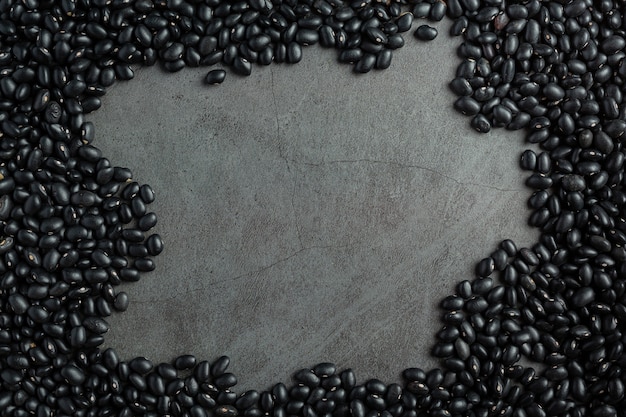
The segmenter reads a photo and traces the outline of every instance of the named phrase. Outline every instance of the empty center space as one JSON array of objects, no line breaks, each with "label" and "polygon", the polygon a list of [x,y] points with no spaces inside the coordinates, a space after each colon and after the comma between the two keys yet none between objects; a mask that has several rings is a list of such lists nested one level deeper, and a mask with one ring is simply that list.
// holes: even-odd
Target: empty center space
[{"label": "empty center space", "polygon": [[151,184],[158,198],[150,207],[160,218],[155,231],[161,234],[166,246],[154,272],[144,274],[140,282],[122,286],[132,300],[128,312],[110,317],[111,328],[105,345],[115,347],[127,359],[141,354],[158,363],[188,352],[209,361],[223,354],[230,356],[233,370],[246,388],[262,388],[285,379],[295,370],[325,360],[356,369],[358,378],[376,377],[391,382],[404,367],[434,365],[428,354],[440,325],[438,301],[454,291],[455,283],[472,277],[475,263],[493,251],[500,240],[511,237],[520,247],[535,243],[538,234],[527,226],[529,189],[524,186],[525,175],[518,167],[519,156],[525,148],[521,132],[494,131],[482,135],[469,128],[469,120],[452,109],[455,96],[446,88],[459,62],[454,53],[458,40],[448,38],[446,25],[440,25],[441,35],[428,44],[418,44],[406,33],[407,45],[396,52],[390,69],[357,77],[348,66],[335,63],[336,52],[315,46],[304,49],[304,60],[298,65],[253,66],[252,76],[244,78],[229,73],[224,84],[213,88],[202,84],[204,69],[165,74],[156,68],[139,69],[134,80],[114,86],[104,98],[102,110],[90,116],[96,127],[96,144],[114,164],[131,168],[137,181]]}]

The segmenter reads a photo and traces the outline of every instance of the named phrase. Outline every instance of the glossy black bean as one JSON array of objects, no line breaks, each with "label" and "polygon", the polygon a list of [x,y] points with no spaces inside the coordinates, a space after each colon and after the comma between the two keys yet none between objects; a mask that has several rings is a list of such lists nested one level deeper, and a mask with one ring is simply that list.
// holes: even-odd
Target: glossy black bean
[{"label": "glossy black bean", "polygon": [[83,371],[79,368],[75,366],[71,365],[67,365],[61,369],[61,374],[68,383],[72,385],[80,385],[85,379],[85,375]]},{"label": "glossy black bean", "polygon": [[287,46],[286,55],[286,61],[289,63],[297,63],[301,61],[302,57],[302,47],[296,42],[292,42]]},{"label": "glossy black bean", "polygon": [[472,120],[470,124],[473,128],[479,132],[484,133],[488,133],[491,129],[491,123],[487,117],[482,114],[477,114]]},{"label": "glossy black bean", "polygon": [[237,400],[235,404],[236,407],[241,410],[245,410],[251,407],[257,403],[259,399],[259,393],[254,390],[249,390],[242,394]]},{"label": "glossy black bean", "polygon": [[126,311],[129,305],[129,299],[127,293],[123,292],[121,292],[116,295],[113,305],[113,307],[118,311]]},{"label": "glossy black bean", "polygon": [[154,262],[151,259],[147,258],[138,258],[133,261],[133,265],[135,269],[139,271],[146,272],[154,270],[155,268]]},{"label": "glossy black bean", "polygon": [[479,103],[474,99],[470,97],[466,96],[462,96],[455,101],[454,106],[458,111],[465,115],[475,115],[479,112],[481,107]]},{"label": "glossy black bean", "polygon": [[238,414],[237,410],[234,406],[228,405],[224,405],[217,407],[215,410],[215,414],[220,417],[236,417]]},{"label": "glossy black bean", "polygon": [[319,40],[319,35],[317,31],[312,29],[301,28],[295,35],[295,42],[301,45],[311,45],[316,44]]},{"label": "glossy black bean", "polygon": [[579,307],[585,306],[591,302],[595,299],[595,291],[590,287],[584,287],[575,292],[571,299],[574,306]]},{"label": "glossy black bean", "polygon": [[441,1],[437,1],[432,4],[432,5],[429,12],[428,17],[430,20],[435,21],[441,21],[445,15],[447,10],[447,6],[445,2]]},{"label": "glossy black bean", "polygon": [[419,39],[425,41],[429,41],[435,39],[438,33],[437,29],[428,25],[422,25],[418,27],[414,33],[414,36]]},{"label": "glossy black bean", "polygon": [[353,70],[357,73],[366,73],[372,70],[376,64],[377,56],[372,53],[364,53],[360,59],[356,63]]}]

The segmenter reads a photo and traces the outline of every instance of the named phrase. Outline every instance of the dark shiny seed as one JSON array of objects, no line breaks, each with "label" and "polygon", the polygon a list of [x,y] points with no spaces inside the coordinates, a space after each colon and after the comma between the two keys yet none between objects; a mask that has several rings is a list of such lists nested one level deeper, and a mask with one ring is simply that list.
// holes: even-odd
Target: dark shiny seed
[{"label": "dark shiny seed", "polygon": [[610,55],[622,50],[626,47],[626,41],[623,36],[613,35],[603,40],[601,44],[601,49],[605,54]]},{"label": "dark shiny seed", "polygon": [[139,271],[145,272],[152,271],[156,268],[155,267],[154,263],[151,259],[147,258],[138,258],[133,263],[135,268]]},{"label": "dark shiny seed", "polygon": [[295,42],[301,45],[311,45],[316,44],[319,40],[319,35],[317,31],[310,29],[303,28],[298,30],[295,36]]},{"label": "dark shiny seed", "polygon": [[491,124],[487,117],[482,114],[478,114],[472,119],[471,124],[471,126],[477,131],[482,133],[486,133],[490,131],[491,129]]},{"label": "dark shiny seed", "polygon": [[563,177],[562,182],[563,188],[568,191],[583,191],[586,187],[585,181],[583,177],[575,174],[571,174]]},{"label": "dark shiny seed", "polygon": [[537,156],[534,151],[530,150],[526,150],[522,155],[520,161],[520,167],[526,170],[535,170],[536,165],[537,161]]},{"label": "dark shiny seed", "polygon": [[360,60],[363,55],[363,53],[360,49],[356,48],[352,49],[346,49],[344,50],[340,53],[338,58],[340,62],[350,63],[354,63]]},{"label": "dark shiny seed", "polygon": [[319,377],[311,370],[307,369],[302,369],[294,374],[294,380],[311,388],[317,387],[319,385],[320,381]]},{"label": "dark shiny seed", "polygon": [[219,417],[237,417],[238,415],[237,409],[233,406],[229,405],[223,405],[218,407],[214,410],[216,415]]},{"label": "dark shiny seed", "polygon": [[438,33],[437,29],[428,25],[422,25],[418,27],[414,33],[415,37],[421,40],[425,41],[429,41],[435,39]]},{"label": "dark shiny seed", "polygon": [[223,356],[219,358],[210,366],[210,372],[213,377],[217,377],[225,373],[230,363],[230,358],[226,356]]},{"label": "dark shiny seed", "polygon": [[445,15],[447,8],[447,6],[445,2],[441,1],[437,1],[433,3],[429,13],[428,18],[433,21],[438,21],[442,20]]},{"label": "dark shiny seed", "polygon": [[391,49],[383,49],[377,54],[376,59],[375,68],[380,69],[388,69],[391,64],[393,53]]},{"label": "dark shiny seed", "polygon": [[220,69],[216,69],[209,72],[205,78],[205,82],[208,84],[212,85],[221,84],[224,80],[226,76],[226,71]]},{"label": "dark shiny seed", "polygon": [[234,59],[232,67],[234,72],[240,75],[247,76],[251,74],[251,63],[247,60],[244,58],[238,57]]},{"label": "dark shiny seed", "polygon": [[234,374],[228,373],[224,373],[214,379],[215,386],[221,389],[231,388],[237,384],[237,378]]},{"label": "dark shiny seed", "polygon": [[408,31],[411,27],[414,19],[413,18],[413,14],[409,12],[404,12],[406,13],[401,14],[396,21],[396,24],[400,33]]},{"label": "dark shiny seed", "polygon": [[595,299],[596,295],[594,290],[590,287],[583,287],[574,293],[571,299],[572,303],[575,307],[581,307],[589,304]]},{"label": "dark shiny seed", "polygon": [[376,44],[386,44],[388,40],[387,35],[380,29],[376,27],[368,27],[365,31],[366,36],[373,42]]},{"label": "dark shiny seed", "polygon": [[127,310],[129,303],[129,299],[127,293],[123,292],[121,292],[116,295],[113,305],[114,307],[117,311],[122,311],[122,312]]},{"label": "dark shiny seed", "polygon": [[175,61],[183,57],[184,51],[184,45],[181,43],[175,42],[162,51],[161,55],[164,60],[170,62]]},{"label": "dark shiny seed", "polygon": [[451,81],[449,85],[452,91],[456,94],[460,96],[468,96],[472,95],[473,91],[472,87],[467,79],[461,77],[457,77]]},{"label": "dark shiny seed", "polygon": [[292,42],[288,45],[287,50],[287,54],[286,58],[288,63],[297,63],[301,61],[302,57],[302,48],[299,43],[293,42]]},{"label": "dark shiny seed", "polygon": [[462,96],[455,101],[454,106],[457,110],[463,114],[472,116],[478,114],[481,108],[480,104],[474,99],[470,97],[466,96]]},{"label": "dark shiny seed", "polygon": [[49,123],[58,123],[61,118],[63,111],[59,103],[55,101],[50,101],[47,106],[45,113],[45,120]]},{"label": "dark shiny seed", "polygon": [[335,374],[336,370],[337,369],[335,364],[327,362],[323,362],[325,363],[320,363],[313,368],[313,370],[314,374],[320,378],[327,378],[330,376]]},{"label": "dark shiny seed", "polygon": [[399,34],[395,34],[388,37],[388,42],[386,46],[387,47],[391,49],[396,49],[400,48],[404,45],[404,41],[403,37]]},{"label": "dark shiny seed", "polygon": [[207,413],[204,409],[204,408],[198,405],[194,405],[191,409],[189,413],[191,417],[207,417],[208,414]]},{"label": "dark shiny seed", "polygon": [[61,369],[61,374],[68,383],[72,385],[79,385],[83,383],[85,379],[85,375],[83,371],[77,367],[72,365],[67,365]]},{"label": "dark shiny seed", "polygon": [[358,73],[366,73],[372,70],[376,63],[376,55],[369,53],[365,53],[357,62],[354,67],[354,71]]},{"label": "dark shiny seed", "polygon": [[241,410],[245,410],[251,407],[257,403],[259,399],[259,395],[257,391],[253,390],[249,390],[251,391],[247,391],[240,396],[235,403],[236,407]]}]

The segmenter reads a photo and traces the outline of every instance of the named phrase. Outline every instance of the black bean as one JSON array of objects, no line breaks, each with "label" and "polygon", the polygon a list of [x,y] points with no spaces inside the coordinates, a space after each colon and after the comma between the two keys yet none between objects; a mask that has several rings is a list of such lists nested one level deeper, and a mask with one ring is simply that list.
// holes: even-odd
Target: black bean
[{"label": "black bean", "polygon": [[[45,120],[49,123],[58,123],[61,118],[63,114],[63,111],[61,107],[58,102],[54,101],[49,101],[46,107],[45,114]],[[44,96],[39,100],[48,100],[48,98]]]},{"label": "black bean", "polygon": [[319,385],[320,381],[319,377],[315,375],[313,371],[309,369],[302,369],[294,374],[294,380],[299,383],[303,384],[311,388],[317,387]]},{"label": "black bean", "polygon": [[[234,59],[232,63],[232,67],[234,72],[240,75],[247,76],[251,74],[251,64],[247,59],[240,57],[238,57]],[[208,74],[207,77],[208,79]]]},{"label": "black bean", "polygon": [[182,58],[184,51],[184,46],[182,43],[174,42],[169,46],[162,51],[161,56],[164,60],[168,62],[172,62]]},{"label": "black bean", "polygon": [[352,48],[354,49],[349,49],[343,50],[340,54],[338,58],[340,62],[351,63],[355,63],[359,61],[362,57],[363,53],[360,49],[356,48]]},{"label": "black bean", "polygon": [[220,417],[237,417],[238,413],[236,408],[230,405],[222,405],[224,406],[220,406],[215,409],[215,414]]},{"label": "black bean", "polygon": [[461,77],[457,77],[451,81],[449,85],[452,91],[456,94],[460,96],[469,96],[474,92],[468,80]]},{"label": "black bean", "polygon": [[302,28],[297,31],[294,39],[298,44],[303,45],[311,45],[316,44],[319,40],[319,35],[317,30]]},{"label": "black bean", "polygon": [[530,150],[526,150],[522,155],[520,161],[520,167],[526,170],[535,170],[535,169],[537,162],[537,156],[534,151]]},{"label": "black bean", "polygon": [[[435,39],[438,33],[437,29],[428,25],[422,25],[418,27],[414,33],[415,37],[421,40],[427,41]],[[441,5],[443,3],[437,2]]]},{"label": "black bean", "polygon": [[479,132],[484,133],[489,132],[491,129],[491,124],[487,117],[482,114],[478,114],[472,119],[471,124],[471,126],[476,130]]},{"label": "black bean", "polygon": [[552,186],[553,181],[551,177],[547,176],[544,174],[534,174],[528,177],[525,184],[534,189],[546,189]]},{"label": "black bean", "polygon": [[212,85],[221,84],[224,80],[226,76],[226,72],[224,70],[220,69],[215,69],[217,70],[212,70],[208,72],[207,76],[205,78],[205,82],[210,85]]},{"label": "black bean", "polygon": [[72,385],[79,385],[83,383],[85,379],[85,375],[83,371],[79,368],[73,365],[66,365],[61,370],[61,374],[68,383]]},{"label": "black bean", "polygon": [[299,44],[295,42],[291,42],[287,47],[286,54],[286,62],[291,63],[299,63],[302,58],[302,48]]},{"label": "black bean", "polygon": [[146,272],[154,270],[155,266],[153,261],[151,259],[147,258],[139,258],[134,260],[133,265],[135,269],[139,271]]},{"label": "black bean", "polygon": [[358,73],[366,73],[372,70],[376,64],[377,58],[375,54],[369,53],[364,53],[361,57],[356,63],[354,67],[354,71]]},{"label": "black bean", "polygon": [[230,363],[230,358],[226,356],[223,356],[219,358],[211,365],[210,370],[211,374],[213,377],[217,377],[225,373]]},{"label": "black bean", "polygon": [[149,255],[154,256],[155,256],[161,253],[163,249],[163,243],[161,237],[157,234],[152,234],[146,241],[146,247]]},{"label": "black bean", "polygon": [[481,107],[479,103],[474,99],[470,97],[466,96],[462,96],[455,101],[454,106],[458,111],[465,115],[476,115],[480,111]]},{"label": "black bean", "polygon": [[391,49],[383,49],[376,55],[376,59],[375,68],[378,69],[388,69],[391,64],[393,53]]},{"label": "black bean", "polygon": [[574,294],[571,299],[574,306],[579,307],[585,306],[591,302],[595,299],[595,294],[594,290],[590,287],[583,287]]},{"label": "black bean", "polygon": [[129,303],[128,295],[124,292],[119,292],[115,298],[113,306],[118,311],[126,311],[128,307]]},{"label": "black bean", "polygon": [[235,404],[236,407],[241,410],[245,410],[251,407],[258,402],[259,398],[258,392],[254,390],[250,390],[242,394],[237,400]]},{"label": "black bean", "polygon": [[583,177],[579,175],[573,174],[563,176],[562,180],[562,184],[565,190],[570,191],[583,191],[586,187],[585,181]]},{"label": "black bean", "polygon": [[433,21],[438,21],[442,20],[445,15],[447,8],[446,3],[442,1],[437,1],[433,3],[428,15],[428,18]]},{"label": "black bean", "polygon": [[592,414],[593,417],[613,417],[618,415],[618,414],[615,407],[611,405],[605,404],[604,404],[593,409]]},{"label": "black bean", "polygon": [[208,415],[204,409],[204,408],[198,405],[194,405],[190,410],[189,414],[190,414],[191,417],[205,417]]}]

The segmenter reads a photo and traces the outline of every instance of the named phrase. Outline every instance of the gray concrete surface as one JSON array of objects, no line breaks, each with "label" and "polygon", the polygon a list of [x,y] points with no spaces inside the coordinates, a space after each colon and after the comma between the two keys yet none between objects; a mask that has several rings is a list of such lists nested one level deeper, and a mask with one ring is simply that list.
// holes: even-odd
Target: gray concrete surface
[{"label": "gray concrete surface", "polygon": [[475,263],[492,251],[500,240],[512,237],[521,247],[535,243],[539,233],[526,226],[528,190],[517,161],[525,146],[521,134],[498,130],[479,135],[469,127],[469,121],[451,108],[455,97],[446,89],[458,62],[454,51],[459,39],[449,39],[445,22],[436,41],[419,44],[408,34],[406,47],[396,52],[390,69],[361,76],[335,62],[336,51],[307,47],[301,64],[254,67],[252,77],[242,78],[229,73],[223,86],[209,87],[201,83],[207,69],[186,69],[176,74],[165,74],[156,68],[140,69],[133,81],[116,85],[105,97],[102,109],[91,117],[96,126],[96,142],[115,165],[131,167],[137,180],[151,184],[158,195],[152,209],[160,216],[156,231],[162,235],[167,248],[157,259],[157,271],[145,275],[140,282],[124,286],[132,301],[127,313],[112,316],[106,346],[114,346],[127,358],[142,354],[155,361],[165,361],[187,352],[211,360],[223,354],[231,356],[231,368],[241,380],[239,390],[250,388],[264,389],[274,382],[287,381],[294,370],[326,360],[355,369],[360,379],[376,377],[391,383],[405,367],[435,365],[429,354],[439,323],[438,301],[453,291],[456,283],[471,276]]}]

